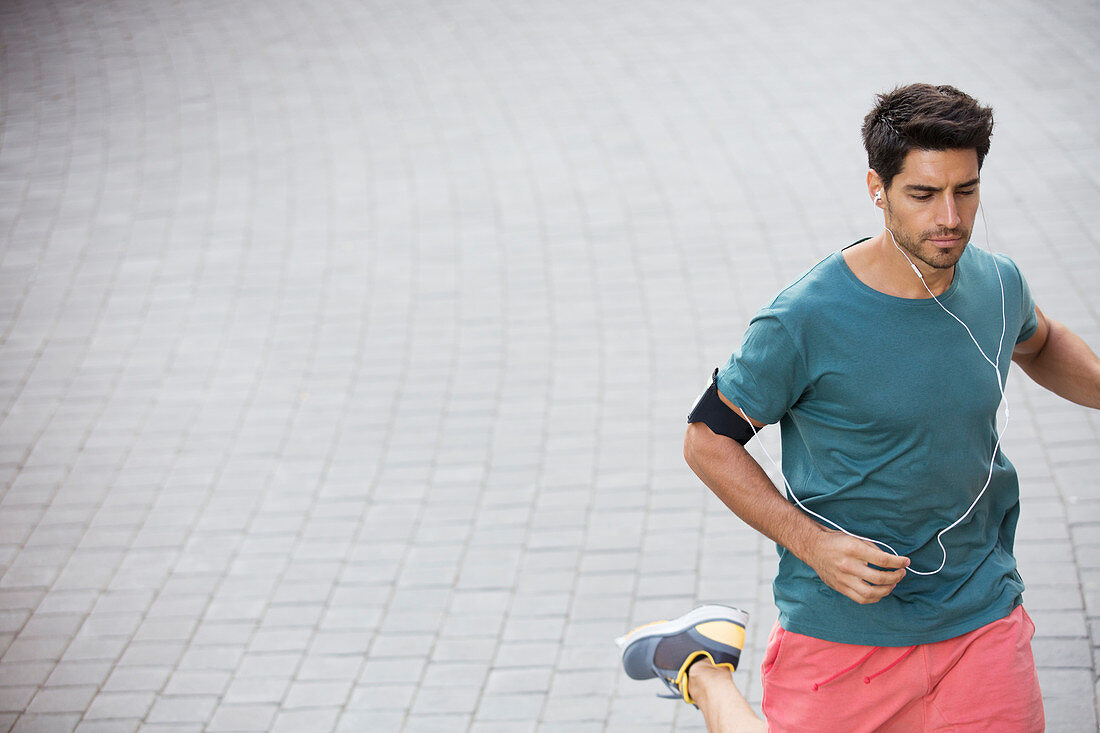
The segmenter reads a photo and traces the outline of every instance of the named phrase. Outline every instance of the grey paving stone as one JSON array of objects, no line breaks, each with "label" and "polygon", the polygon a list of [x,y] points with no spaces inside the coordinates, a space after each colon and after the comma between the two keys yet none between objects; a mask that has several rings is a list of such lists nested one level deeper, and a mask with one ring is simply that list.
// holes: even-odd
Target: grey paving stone
[{"label": "grey paving stone", "polygon": [[282,703],[283,710],[292,710],[298,708],[338,708],[343,705],[349,694],[352,683],[346,680],[304,680],[295,682],[288,691]]},{"label": "grey paving stone", "polygon": [[308,656],[302,659],[297,671],[297,679],[310,681],[333,680],[353,680],[357,677],[363,661],[359,654],[352,654],[342,655],[331,654]]},{"label": "grey paving stone", "polygon": [[244,651],[243,647],[203,646],[193,646],[183,655],[178,664],[177,669],[184,671],[230,671],[235,670],[243,657]]},{"label": "grey paving stone", "polygon": [[1085,636],[1089,633],[1086,624],[1084,614],[1074,611],[1033,611],[1029,608],[1029,612],[1038,627],[1043,627],[1045,637],[1061,637],[1080,638]]},{"label": "grey paving stone", "polygon": [[74,730],[77,733],[132,733],[138,730],[141,722],[139,719],[118,719],[114,719],[101,721],[84,719],[80,721]]},{"label": "grey paving stone", "polygon": [[165,695],[211,695],[220,696],[226,689],[232,676],[229,671],[176,671],[169,678],[163,689]]},{"label": "grey paving stone", "polygon": [[154,702],[145,719],[148,724],[202,724],[208,720],[217,702],[217,698],[213,696],[158,696]]},{"label": "grey paving stone", "polygon": [[57,665],[51,661],[25,663],[24,662],[4,663],[0,662],[0,687],[7,687],[33,685],[42,685],[50,676]]},{"label": "grey paving stone", "polygon": [[470,717],[466,715],[444,714],[433,714],[431,715],[423,715],[409,716],[406,720],[404,730],[422,733],[441,733],[445,731],[468,728],[470,724]]},{"label": "grey paving stone", "polygon": [[43,686],[50,687],[88,685],[100,686],[107,678],[112,666],[109,662],[95,661],[91,662],[82,662],[60,663],[54,667],[45,681]]},{"label": "grey paving stone", "polygon": [[[370,632],[348,631],[330,631],[324,629],[316,632],[306,653],[317,655],[344,654],[351,655],[360,654],[362,650],[375,647],[370,641],[374,635]],[[419,640],[422,647],[431,645],[425,634],[412,637]],[[411,645],[403,643],[399,647],[409,649],[415,652],[417,648],[415,644]]]},{"label": "grey paving stone", "polygon": [[280,703],[285,695],[291,681],[285,677],[271,677],[251,676],[249,677],[238,677],[232,681],[222,697],[223,702],[227,704],[241,704]]},{"label": "grey paving stone", "polygon": [[7,648],[2,658],[5,663],[13,663],[43,661],[57,661],[69,644],[69,640],[65,638],[50,638],[16,638]]},{"label": "grey paving stone", "polygon": [[503,721],[507,720],[528,721],[538,717],[544,703],[543,694],[539,693],[518,693],[514,694],[487,694],[483,696],[480,703],[477,707],[476,719],[480,721]]},{"label": "grey paving stone", "polygon": [[220,704],[205,729],[211,731],[269,731],[278,710],[277,705],[240,705]]},{"label": "grey paving stone", "polygon": [[352,733],[356,731],[373,730],[395,730],[400,728],[405,719],[405,714],[401,712],[379,710],[375,711],[347,710],[341,714],[335,729],[341,733]]},{"label": "grey paving stone", "polygon": [[35,696],[39,688],[33,685],[13,685],[9,686],[0,687],[0,711],[18,713],[22,712]]},{"label": "grey paving stone", "polygon": [[415,717],[420,716],[471,714],[478,705],[481,691],[478,685],[460,685],[453,681],[446,686],[439,687],[424,685],[420,686],[409,710],[410,715]]},{"label": "grey paving stone", "polygon": [[[547,731],[553,733],[565,733],[568,731],[575,731],[579,733],[593,733],[603,729],[603,723],[587,723],[572,721],[562,723],[558,723],[548,722],[538,727],[539,731]],[[486,723],[483,725],[490,726],[484,730],[494,730],[501,724],[493,723]],[[474,730],[481,730],[478,723],[475,723]],[[653,730],[664,729],[658,726],[653,726]]]},{"label": "grey paving stone", "polygon": [[80,713],[86,708],[96,693],[96,686],[90,685],[67,687],[49,687],[39,690],[27,706],[26,711],[29,714]]},{"label": "grey paving stone", "polygon": [[485,687],[485,694],[492,695],[540,692],[548,689],[552,672],[552,668],[546,667],[542,668],[535,667],[531,668],[494,670],[490,672]]},{"label": "grey paving stone", "polygon": [[490,733],[494,731],[524,731],[540,729],[541,727],[534,723],[517,723],[516,721],[498,722],[475,722],[470,726],[469,730],[484,733]]},{"label": "grey paving stone", "polygon": [[152,692],[99,692],[85,710],[82,722],[99,721],[133,721],[133,726],[136,730],[136,724],[143,719],[154,702],[155,696]]},{"label": "grey paving stone", "polygon": [[12,733],[29,733],[33,732],[52,733],[67,733],[74,730],[79,722],[79,716],[71,714],[26,714],[19,717],[15,724],[11,729]]},{"label": "grey paving stone", "polygon": [[300,731],[304,733],[322,733],[333,730],[340,713],[339,708],[281,711],[277,714],[271,728],[271,732],[279,731],[290,733]]},{"label": "grey paving stone", "polygon": [[139,728],[139,733],[201,733],[203,726],[199,724],[191,723],[157,723],[145,722]]},{"label": "grey paving stone", "polygon": [[589,695],[577,697],[573,696],[561,697],[552,695],[547,699],[545,708],[539,719],[548,723],[556,723],[571,722],[578,723],[603,721],[606,717],[608,712],[609,703],[606,694],[601,696]]},{"label": "grey paving stone", "polygon": [[132,666],[174,666],[182,655],[185,646],[184,642],[170,641],[132,641],[126,648],[119,660],[119,665]]},{"label": "grey paving stone", "polygon": [[1083,638],[1060,638],[1036,637],[1032,642],[1036,665],[1040,667],[1067,668],[1092,668],[1093,660],[1090,650],[1083,642]]}]

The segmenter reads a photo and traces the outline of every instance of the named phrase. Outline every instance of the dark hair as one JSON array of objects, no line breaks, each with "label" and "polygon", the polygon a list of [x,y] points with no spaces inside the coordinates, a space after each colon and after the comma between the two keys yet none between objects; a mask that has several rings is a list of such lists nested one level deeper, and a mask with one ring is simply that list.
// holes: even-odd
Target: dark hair
[{"label": "dark hair", "polygon": [[949,85],[911,84],[876,96],[876,105],[865,117],[862,127],[862,136],[870,168],[876,171],[886,189],[901,170],[906,156],[913,149],[931,150],[972,149],[976,150],[979,170],[989,149],[993,125],[993,113],[991,107],[983,106],[974,98]]}]

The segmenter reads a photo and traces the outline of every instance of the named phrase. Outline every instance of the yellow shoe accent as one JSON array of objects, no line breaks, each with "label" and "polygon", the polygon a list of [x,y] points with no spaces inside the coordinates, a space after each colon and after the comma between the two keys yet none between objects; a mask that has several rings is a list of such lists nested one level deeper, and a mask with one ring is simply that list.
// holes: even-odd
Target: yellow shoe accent
[{"label": "yellow shoe accent", "polygon": [[728,621],[721,620],[703,623],[696,626],[695,630],[704,637],[738,649],[742,649],[745,641],[745,628]]},{"label": "yellow shoe accent", "polygon": [[729,663],[715,664],[714,660],[711,654],[705,651],[701,650],[689,655],[681,667],[674,681],[676,685],[680,690],[686,703],[697,706],[693,699],[689,696],[687,684],[688,670],[692,663],[702,657],[706,657],[711,664],[716,667],[724,667],[730,670],[731,674],[735,671],[734,666]]}]

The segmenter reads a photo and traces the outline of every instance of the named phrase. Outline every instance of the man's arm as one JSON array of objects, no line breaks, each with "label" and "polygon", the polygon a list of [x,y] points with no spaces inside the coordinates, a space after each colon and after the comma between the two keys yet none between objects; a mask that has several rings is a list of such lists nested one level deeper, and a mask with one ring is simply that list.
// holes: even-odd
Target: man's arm
[{"label": "man's arm", "polygon": [[[744,447],[730,438],[713,433],[704,423],[691,423],[685,436],[684,455],[689,465],[699,478],[740,518],[755,529],[790,551],[812,568],[827,585],[854,601],[863,604],[874,603],[889,594],[904,576],[910,560],[883,551],[873,544],[824,527],[787,501]],[[892,570],[883,571],[871,568],[869,564]],[[722,400],[735,410],[725,397],[719,393]]]},{"label": "man's arm", "polygon": [[1085,406],[1100,409],[1100,360],[1082,339],[1059,322],[1046,317],[1037,306],[1038,328],[1029,339],[1015,346],[1012,358],[1032,380],[1045,388],[1066,399]]}]

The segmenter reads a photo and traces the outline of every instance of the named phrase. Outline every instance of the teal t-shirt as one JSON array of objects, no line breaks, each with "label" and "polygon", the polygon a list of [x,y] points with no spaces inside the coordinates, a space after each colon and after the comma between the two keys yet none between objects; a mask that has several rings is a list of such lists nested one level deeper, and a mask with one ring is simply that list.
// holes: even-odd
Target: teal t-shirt
[{"label": "teal t-shirt", "polygon": [[[964,328],[932,299],[903,299],[876,291],[858,279],[836,251],[787,287],[751,320],[741,347],[718,374],[719,391],[753,418],[766,423],[780,422],[784,475],[805,506],[858,535],[881,540],[912,560],[912,569],[932,572],[943,560],[935,536],[963,514],[984,486],[995,446],[1000,393],[994,368],[984,359]],[[909,573],[891,594],[874,604],[860,605],[827,587],[807,565],[780,546],[779,570],[773,586],[782,626],[790,631],[830,641],[878,646],[902,646],[956,637],[1005,616],[1020,602],[1023,586],[1012,551],[1019,510],[1017,471],[1000,451],[989,488],[966,520],[943,536],[948,561],[939,573],[927,577]],[[956,266],[953,281],[939,301],[966,324],[991,361],[996,362],[1002,324],[1000,275],[1004,291],[1004,335],[998,366],[1005,380],[1015,344],[1030,337],[1038,326],[1034,301],[1017,267],[1009,258],[969,246]]]}]

